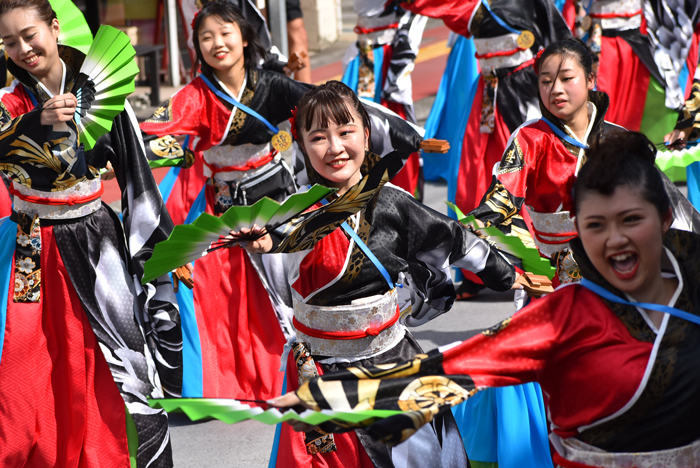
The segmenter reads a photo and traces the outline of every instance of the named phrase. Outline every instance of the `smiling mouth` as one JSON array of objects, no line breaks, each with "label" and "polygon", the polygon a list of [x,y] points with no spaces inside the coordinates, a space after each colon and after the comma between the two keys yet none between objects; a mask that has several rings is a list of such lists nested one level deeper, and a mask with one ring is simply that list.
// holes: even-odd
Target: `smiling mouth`
[{"label": "smiling mouth", "polygon": [[27,58],[23,60],[26,64],[31,65],[37,62],[39,58],[39,56],[37,55],[32,55],[32,56]]},{"label": "smiling mouth", "polygon": [[612,268],[614,273],[621,279],[630,279],[635,275],[639,265],[639,259],[638,255],[632,252],[623,252],[608,257],[608,262]]},{"label": "smiling mouth", "polygon": [[564,100],[560,100],[560,99],[558,100],[554,100],[553,103],[555,105],[559,105],[564,104],[568,101]]},{"label": "smiling mouth", "polygon": [[220,59],[224,58],[227,54],[227,52],[217,52],[214,56],[215,58]]},{"label": "smiling mouth", "polygon": [[329,166],[336,168],[344,166],[349,160],[350,159],[338,159],[340,160],[335,160],[328,163]]}]

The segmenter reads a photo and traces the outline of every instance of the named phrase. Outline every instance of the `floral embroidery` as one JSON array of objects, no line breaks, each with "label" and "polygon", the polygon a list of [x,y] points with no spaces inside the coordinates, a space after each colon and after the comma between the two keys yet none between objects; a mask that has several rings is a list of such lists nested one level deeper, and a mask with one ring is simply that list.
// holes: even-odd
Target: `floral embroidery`
[{"label": "floral embroidery", "polygon": [[15,250],[14,287],[14,302],[40,302],[41,273],[40,267],[41,259],[41,230],[38,216],[31,217],[23,213],[19,213],[17,222],[18,226]]}]

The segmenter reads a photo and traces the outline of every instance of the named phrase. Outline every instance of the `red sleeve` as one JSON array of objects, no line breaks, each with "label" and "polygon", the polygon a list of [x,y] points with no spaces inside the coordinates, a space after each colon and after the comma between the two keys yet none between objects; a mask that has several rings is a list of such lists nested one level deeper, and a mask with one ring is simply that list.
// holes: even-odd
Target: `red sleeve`
[{"label": "red sleeve", "polygon": [[0,101],[2,104],[2,111],[3,115],[1,124],[5,124],[6,119],[13,119],[19,116],[27,113],[34,109],[34,106],[25,88],[16,79],[10,86],[0,90]]},{"label": "red sleeve", "polygon": [[143,132],[161,137],[167,135],[189,135],[197,137],[193,149],[197,151],[203,151],[219,143],[226,131],[231,113],[208,89],[205,84],[200,78],[196,78],[165,102],[151,117],[141,124],[140,128]]},{"label": "red sleeve", "polygon": [[400,6],[417,14],[443,20],[446,26],[455,32],[466,37],[471,37],[469,30],[469,25],[473,12],[481,4],[480,0],[414,0],[402,3]]},{"label": "red sleeve", "polygon": [[536,165],[537,156],[540,151],[540,140],[533,138],[530,134],[533,130],[529,127],[522,127],[513,135],[504,153],[500,163],[497,178],[508,192],[513,196],[522,199],[526,196],[527,188],[531,181],[529,180]]}]

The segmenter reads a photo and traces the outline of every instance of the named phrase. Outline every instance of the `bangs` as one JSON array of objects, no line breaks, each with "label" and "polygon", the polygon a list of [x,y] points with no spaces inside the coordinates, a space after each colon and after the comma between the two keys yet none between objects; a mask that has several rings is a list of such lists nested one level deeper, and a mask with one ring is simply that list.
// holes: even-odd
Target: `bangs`
[{"label": "bangs", "polygon": [[322,129],[328,128],[332,124],[340,126],[353,122],[360,124],[362,122],[356,122],[349,107],[351,104],[343,97],[327,91],[321,91],[311,98],[305,109],[310,111],[299,117],[303,125],[303,129],[308,132],[315,123]]}]

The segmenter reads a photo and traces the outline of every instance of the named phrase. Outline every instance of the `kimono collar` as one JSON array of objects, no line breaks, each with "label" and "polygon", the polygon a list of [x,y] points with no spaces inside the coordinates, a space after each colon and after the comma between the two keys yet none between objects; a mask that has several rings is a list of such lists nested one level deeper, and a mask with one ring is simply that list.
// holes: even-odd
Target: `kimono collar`
[{"label": "kimono collar", "polygon": [[[58,45],[59,58],[63,61],[65,67],[64,88],[63,92],[71,89],[85,58],[84,54],[76,49],[63,45]],[[7,63],[7,69],[25,88],[34,94],[40,102],[44,102],[50,98],[44,87],[27,71],[15,64],[12,60],[8,58]]]},{"label": "kimono collar", "polygon": [[[244,94],[245,89],[255,92],[259,78],[258,70],[252,70],[251,72],[247,73],[240,91],[240,94],[238,98],[240,100]],[[203,69],[201,73],[203,75],[213,84],[216,89],[235,98],[228,89],[223,86],[218,78],[211,72]],[[234,107],[227,102],[217,97],[227,108],[231,109]]]}]

